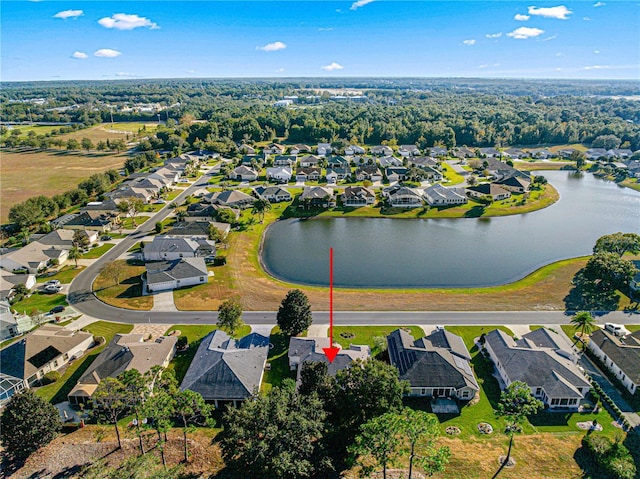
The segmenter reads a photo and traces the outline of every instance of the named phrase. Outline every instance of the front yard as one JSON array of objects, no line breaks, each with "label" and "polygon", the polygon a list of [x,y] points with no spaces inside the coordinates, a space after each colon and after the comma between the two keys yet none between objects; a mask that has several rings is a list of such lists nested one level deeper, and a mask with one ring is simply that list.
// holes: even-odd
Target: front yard
[{"label": "front yard", "polygon": [[142,281],[141,276],[145,271],[145,267],[122,260],[117,260],[113,264],[117,265],[120,273],[117,281],[112,277],[107,276],[104,271],[97,276],[93,286],[95,294],[98,298],[106,303],[114,306],[128,309],[145,310],[150,310],[153,306],[153,296],[142,296]]},{"label": "front yard", "polygon": [[11,305],[12,308],[19,313],[25,313],[29,315],[38,311],[45,313],[49,312],[54,306],[62,305],[67,306],[66,296],[63,294],[48,294],[37,291],[29,295],[31,296]]},{"label": "front yard", "polygon": [[76,268],[74,264],[64,266],[56,273],[50,276],[44,275],[40,276],[36,278],[37,283],[43,283],[50,280],[59,280],[63,284],[71,283],[71,281],[86,267],[81,265]]}]

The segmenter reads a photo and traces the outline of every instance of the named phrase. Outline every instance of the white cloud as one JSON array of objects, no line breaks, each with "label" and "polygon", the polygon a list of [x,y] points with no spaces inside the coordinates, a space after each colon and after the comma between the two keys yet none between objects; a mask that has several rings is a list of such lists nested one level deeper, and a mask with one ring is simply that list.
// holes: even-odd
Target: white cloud
[{"label": "white cloud", "polygon": [[585,21],[590,21],[591,19],[592,18],[586,16],[582,18],[584,22]]},{"label": "white cloud", "polygon": [[193,69],[188,69],[190,70],[186,70],[185,73],[190,74],[196,73],[195,72],[195,70]]},{"label": "white cloud", "polygon": [[503,35],[502,34],[500,31],[499,33],[491,34],[486,34],[486,37],[489,38],[499,38]]},{"label": "white cloud", "polygon": [[331,64],[324,66],[321,67],[323,70],[328,71],[342,70],[344,67],[341,65],[335,62],[332,62]]},{"label": "white cloud", "polygon": [[118,51],[111,49],[98,49],[94,54],[94,56],[99,57],[114,58],[120,56],[122,53]]},{"label": "white cloud", "polygon": [[528,11],[529,15],[533,15],[540,16],[547,18],[553,18],[565,20],[568,19],[568,15],[569,15],[573,12],[566,7],[567,6],[561,5],[560,6],[550,7],[541,7],[529,6]]},{"label": "white cloud", "polygon": [[541,40],[544,41],[548,41],[553,40],[557,38],[557,35],[554,35],[547,37]]},{"label": "white cloud", "polygon": [[285,43],[278,41],[270,43],[269,43],[263,46],[256,46],[256,50],[261,50],[267,52],[276,51],[281,50],[286,48],[287,46]]},{"label": "white cloud", "polygon": [[587,70],[595,70],[608,69],[612,67],[605,65],[594,65],[592,66],[586,66],[582,69]]},{"label": "white cloud", "polygon": [[280,68],[274,71],[277,73],[280,73],[285,71],[285,69],[284,68]]},{"label": "white cloud", "polygon": [[598,54],[601,52],[598,50],[594,50],[593,54],[594,52],[594,54]]},{"label": "white cloud", "polygon": [[141,27],[148,27],[152,29],[159,29],[158,25],[145,17],[141,17],[136,14],[117,13],[109,17],[105,17],[99,20],[98,23],[105,28],[114,28],[120,30],[130,30]]},{"label": "white cloud", "polygon": [[597,2],[592,6],[597,8],[599,7],[602,7],[606,5],[606,3],[599,1]]},{"label": "white cloud", "polygon": [[520,14],[516,14],[514,17],[515,20],[520,21],[526,21],[530,19],[530,16],[528,15]]},{"label": "white cloud", "polygon": [[481,64],[483,65],[480,65],[476,68],[482,69],[487,68],[490,66],[487,64]]},{"label": "white cloud", "polygon": [[86,53],[78,51],[76,51],[72,54],[72,58],[79,59],[84,59],[88,58],[88,55]]},{"label": "white cloud", "polygon": [[358,0],[352,4],[350,8],[350,10],[355,10],[368,4],[373,2],[375,0]]},{"label": "white cloud", "polygon": [[327,28],[318,28],[318,31],[331,31],[334,29],[331,27]]},{"label": "white cloud", "polygon": [[84,14],[83,10],[67,10],[59,12],[52,17],[57,18],[66,19],[69,18],[76,18],[80,16],[83,16]]},{"label": "white cloud", "polygon": [[464,40],[462,43],[467,46],[471,46],[475,44],[476,42],[476,40],[474,39],[466,39],[468,40]]},{"label": "white cloud", "polygon": [[537,28],[521,27],[511,32],[506,35],[515,39],[526,39],[539,36],[545,31]]}]

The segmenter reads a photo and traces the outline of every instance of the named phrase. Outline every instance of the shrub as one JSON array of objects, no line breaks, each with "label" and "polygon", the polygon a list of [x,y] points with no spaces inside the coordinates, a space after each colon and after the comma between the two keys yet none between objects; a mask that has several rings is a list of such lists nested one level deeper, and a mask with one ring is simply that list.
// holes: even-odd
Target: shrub
[{"label": "shrub", "polygon": [[49,384],[55,382],[60,379],[61,375],[58,371],[48,371],[44,376],[42,382],[44,384]]}]

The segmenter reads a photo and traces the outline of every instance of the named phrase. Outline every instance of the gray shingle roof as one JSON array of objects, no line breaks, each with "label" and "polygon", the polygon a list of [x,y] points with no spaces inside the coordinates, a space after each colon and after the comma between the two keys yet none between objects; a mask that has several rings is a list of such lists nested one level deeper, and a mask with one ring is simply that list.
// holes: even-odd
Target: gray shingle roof
[{"label": "gray shingle roof", "polygon": [[205,261],[202,257],[196,257],[192,258],[183,258],[170,261],[155,261],[145,263],[147,282],[150,285],[175,280],[179,280],[202,276],[207,276],[208,272]]},{"label": "gray shingle roof", "polygon": [[599,329],[592,334],[590,341],[606,354],[635,384],[640,384],[640,331],[636,331],[622,340],[603,329]]}]

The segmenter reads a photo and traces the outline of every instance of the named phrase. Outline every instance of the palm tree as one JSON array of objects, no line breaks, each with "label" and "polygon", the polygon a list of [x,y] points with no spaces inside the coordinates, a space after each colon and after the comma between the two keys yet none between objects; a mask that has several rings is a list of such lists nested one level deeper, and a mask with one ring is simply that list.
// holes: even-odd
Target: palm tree
[{"label": "palm tree", "polygon": [[265,212],[270,210],[271,206],[270,202],[264,199],[260,198],[254,201],[251,213],[255,215],[257,214],[260,218],[260,223],[264,221]]},{"label": "palm tree", "polygon": [[82,255],[78,247],[74,246],[69,250],[68,257],[70,259],[75,260],[75,268],[79,267],[78,266],[78,258],[79,260],[82,256]]},{"label": "palm tree", "polygon": [[585,334],[589,335],[591,333],[596,329],[596,321],[588,311],[582,311],[577,313],[571,321],[574,326],[576,330],[580,329],[580,340],[582,343],[584,349],[585,341]]}]

